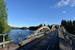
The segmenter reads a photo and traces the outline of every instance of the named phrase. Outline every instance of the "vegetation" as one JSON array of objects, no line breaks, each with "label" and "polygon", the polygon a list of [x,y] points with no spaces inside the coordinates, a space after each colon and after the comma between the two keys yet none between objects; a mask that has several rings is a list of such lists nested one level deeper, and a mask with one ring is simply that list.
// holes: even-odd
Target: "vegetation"
[{"label": "vegetation", "polygon": [[11,27],[11,29],[29,29],[26,27]]},{"label": "vegetation", "polygon": [[4,2],[4,0],[0,0],[0,34],[2,34],[9,31],[10,28],[8,24],[7,23],[7,17],[6,6]]},{"label": "vegetation", "polygon": [[49,25],[47,26],[51,29],[53,25]]},{"label": "vegetation", "polygon": [[[47,26],[51,29],[53,25],[47,25],[43,24],[45,25],[41,24],[37,26],[32,26],[27,29],[32,30],[36,30],[41,27],[43,26]],[[57,27],[57,26],[56,25],[56,27]]]},{"label": "vegetation", "polygon": [[[7,14],[6,9],[6,5],[4,1],[5,0],[0,0],[0,34],[3,34],[9,31],[10,31],[10,27],[7,22]],[[0,36],[0,42],[4,41],[3,40],[3,36]],[[8,40],[10,39],[6,36],[5,39]]]},{"label": "vegetation", "polygon": [[42,26],[44,25],[41,24],[37,26],[32,26],[27,29],[31,30],[36,30]]},{"label": "vegetation", "polygon": [[[13,27],[11,26],[12,29],[27,29],[32,30],[36,30],[41,27],[43,26],[47,26],[44,24],[39,24],[38,26],[34,26],[26,27]],[[51,30],[52,25],[47,25]]]},{"label": "vegetation", "polygon": [[61,25],[62,27],[63,25],[65,29],[70,33],[75,34],[75,21],[70,21],[72,20],[66,21],[67,20],[62,20]]},{"label": "vegetation", "polygon": [[29,29],[26,27],[22,27],[19,29]]}]

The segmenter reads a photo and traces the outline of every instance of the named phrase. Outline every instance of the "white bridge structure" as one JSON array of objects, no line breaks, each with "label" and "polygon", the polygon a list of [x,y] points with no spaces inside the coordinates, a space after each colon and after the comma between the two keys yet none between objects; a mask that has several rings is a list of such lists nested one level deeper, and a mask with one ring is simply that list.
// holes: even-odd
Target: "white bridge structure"
[{"label": "white bridge structure", "polygon": [[48,26],[45,26],[41,27],[34,32],[34,35],[46,34],[50,32],[50,28]]}]

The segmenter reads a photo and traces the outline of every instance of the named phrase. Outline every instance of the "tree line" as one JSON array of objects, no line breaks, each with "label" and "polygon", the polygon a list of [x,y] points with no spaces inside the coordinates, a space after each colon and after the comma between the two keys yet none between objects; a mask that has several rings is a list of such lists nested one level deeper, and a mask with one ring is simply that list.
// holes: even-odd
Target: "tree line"
[{"label": "tree line", "polygon": [[63,25],[65,29],[70,33],[75,34],[75,20],[71,21],[71,20],[66,21],[68,20],[62,20],[61,23],[62,27]]},{"label": "tree line", "polygon": [[[32,30],[36,30],[41,27],[43,26],[47,26],[51,29],[53,25],[48,25],[44,24],[40,24],[37,26],[31,26],[27,29]],[[59,25],[55,25],[55,28],[58,29],[59,27]]]}]

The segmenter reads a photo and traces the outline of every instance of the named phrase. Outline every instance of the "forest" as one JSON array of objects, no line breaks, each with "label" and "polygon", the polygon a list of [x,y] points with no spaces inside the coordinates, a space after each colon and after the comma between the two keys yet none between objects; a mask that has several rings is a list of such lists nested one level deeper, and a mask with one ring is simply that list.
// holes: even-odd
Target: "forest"
[{"label": "forest", "polygon": [[68,32],[72,34],[75,34],[75,20],[71,21],[73,20],[62,20],[61,22],[61,26],[65,26],[64,27],[67,31]]}]

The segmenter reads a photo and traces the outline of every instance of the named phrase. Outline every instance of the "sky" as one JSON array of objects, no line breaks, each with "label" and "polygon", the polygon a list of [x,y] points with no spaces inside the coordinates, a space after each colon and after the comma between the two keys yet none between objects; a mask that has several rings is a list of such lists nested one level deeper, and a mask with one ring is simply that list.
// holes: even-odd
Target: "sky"
[{"label": "sky", "polygon": [[75,20],[75,0],[5,0],[7,7],[8,11],[7,9],[8,19],[8,24],[11,26],[15,26],[19,27],[26,26],[35,26],[41,24],[60,24],[62,19],[69,20]]}]

